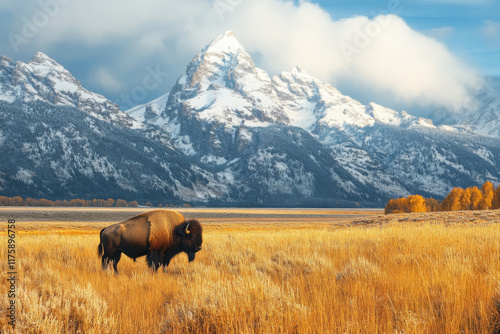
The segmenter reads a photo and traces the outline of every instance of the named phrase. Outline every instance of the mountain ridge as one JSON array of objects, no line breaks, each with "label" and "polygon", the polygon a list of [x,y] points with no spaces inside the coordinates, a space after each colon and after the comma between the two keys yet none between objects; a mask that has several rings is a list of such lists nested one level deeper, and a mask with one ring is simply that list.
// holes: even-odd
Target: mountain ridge
[{"label": "mountain ridge", "polygon": [[[0,129],[0,150],[9,152],[9,161],[0,162],[0,190],[11,195],[18,189],[25,196],[73,196],[94,198],[101,185],[110,192],[109,197],[159,202],[191,202],[199,205],[308,206],[383,206],[388,198],[418,193],[442,198],[452,187],[482,184],[486,180],[500,183],[500,138],[478,136],[465,127],[440,124],[372,103],[364,105],[297,67],[271,77],[256,66],[251,57],[230,30],[213,40],[195,56],[169,92],[152,101],[124,112],[102,96],[88,91],[64,68],[44,54],[37,54],[29,63],[15,62],[5,57],[0,58],[0,118],[23,136],[18,136],[5,127]],[[60,116],[66,111],[72,119]],[[14,115],[25,124],[17,124]],[[53,175],[45,181],[42,175]]]},{"label": "mountain ridge", "polygon": [[118,106],[101,95],[86,90],[74,76],[57,62],[41,52],[37,52],[27,63],[21,61],[13,62],[10,58],[3,56],[0,60],[0,100],[8,102],[21,101],[26,102],[43,101],[51,104],[72,106],[88,113],[93,116],[121,126],[140,126],[129,115],[120,110]]}]

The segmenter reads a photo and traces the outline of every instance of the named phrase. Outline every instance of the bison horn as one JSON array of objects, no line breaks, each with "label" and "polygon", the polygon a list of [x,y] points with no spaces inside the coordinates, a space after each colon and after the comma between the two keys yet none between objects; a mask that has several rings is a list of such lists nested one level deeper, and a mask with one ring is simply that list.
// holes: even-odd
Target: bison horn
[{"label": "bison horn", "polygon": [[190,234],[189,227],[190,223],[188,223],[185,228],[184,233],[187,234],[185,235]]}]

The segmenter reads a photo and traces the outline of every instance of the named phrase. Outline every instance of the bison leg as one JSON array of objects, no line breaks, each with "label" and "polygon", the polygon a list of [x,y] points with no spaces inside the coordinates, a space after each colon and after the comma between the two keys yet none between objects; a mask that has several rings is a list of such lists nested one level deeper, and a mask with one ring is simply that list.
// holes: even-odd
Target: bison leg
[{"label": "bison leg", "polygon": [[109,262],[109,258],[105,255],[103,255],[102,258],[102,269],[105,270],[107,269]]},{"label": "bison leg", "polygon": [[117,265],[121,257],[121,252],[118,252],[114,254],[112,258],[113,263],[113,267],[116,274],[120,274],[119,273],[117,269]]},{"label": "bison leg", "polygon": [[154,272],[156,272],[162,263],[163,259],[163,254],[159,252],[153,251],[151,251],[147,254],[146,259],[148,266],[154,270]]}]

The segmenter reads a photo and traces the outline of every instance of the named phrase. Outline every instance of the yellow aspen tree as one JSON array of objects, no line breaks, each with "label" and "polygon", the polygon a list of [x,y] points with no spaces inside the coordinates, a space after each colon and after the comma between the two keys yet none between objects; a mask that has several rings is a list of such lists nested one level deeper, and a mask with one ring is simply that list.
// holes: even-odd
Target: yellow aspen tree
[{"label": "yellow aspen tree", "polygon": [[385,208],[384,212],[385,214],[389,214],[393,213],[395,204],[393,199],[390,199],[386,205]]},{"label": "yellow aspen tree", "polygon": [[116,207],[126,207],[128,206],[128,202],[125,200],[121,199],[117,199],[114,203]]},{"label": "yellow aspen tree", "polygon": [[491,208],[494,209],[500,209],[500,185],[499,185],[495,192],[493,197],[492,204]]},{"label": "yellow aspen tree", "polygon": [[478,187],[474,186],[473,188],[472,186],[470,193],[471,193],[470,200],[470,210],[479,210],[480,206],[480,202],[482,201],[483,197],[483,195],[481,191]]},{"label": "yellow aspen tree", "polygon": [[447,198],[449,201],[449,210],[442,210],[445,211],[457,211],[461,209],[461,202],[460,202],[462,195],[464,191],[462,188],[453,188],[451,192],[448,194]]},{"label": "yellow aspen tree", "polygon": [[433,198],[427,198],[426,200],[425,198],[426,209],[427,207],[427,212],[435,212],[440,210],[440,202]]},{"label": "yellow aspen tree", "polygon": [[396,199],[397,207],[397,211],[400,213],[410,213],[409,202],[407,198],[401,198],[397,200]]},{"label": "yellow aspen tree", "polygon": [[385,212],[388,213],[406,213],[410,212],[409,204],[407,198],[399,198],[397,199],[391,199],[386,206]]},{"label": "yellow aspen tree", "polygon": [[482,191],[483,197],[479,205],[479,209],[482,210],[488,210],[492,207],[492,203],[495,192],[495,191],[494,187],[492,183],[488,181],[488,182],[484,183],[482,187]]},{"label": "yellow aspen tree", "polygon": [[470,210],[471,208],[471,195],[472,189],[471,187],[467,187],[462,193],[462,195],[460,199],[460,210]]},{"label": "yellow aspen tree", "polygon": [[451,201],[450,192],[444,200],[440,203],[440,207],[439,210],[442,211],[451,211]]},{"label": "yellow aspen tree", "polygon": [[426,208],[425,199],[420,195],[412,195],[408,197],[408,200],[410,212],[427,212]]}]

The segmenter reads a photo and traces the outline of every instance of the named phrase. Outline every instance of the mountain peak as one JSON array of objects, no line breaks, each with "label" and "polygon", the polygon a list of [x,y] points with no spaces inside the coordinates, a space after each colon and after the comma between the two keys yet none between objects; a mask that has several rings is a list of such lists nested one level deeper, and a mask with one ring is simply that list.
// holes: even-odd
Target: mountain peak
[{"label": "mountain peak", "polygon": [[40,51],[34,55],[30,61],[30,62],[34,61],[38,62],[39,61],[46,61],[55,62],[55,61],[44,53]]},{"label": "mountain peak", "polygon": [[220,35],[213,40],[206,48],[203,52],[216,53],[236,53],[241,50],[245,50],[236,37],[235,33],[229,30]]},{"label": "mountain peak", "polygon": [[42,52],[37,52],[26,65],[28,65],[35,74],[40,77],[45,77],[52,73],[53,74],[58,73],[63,75],[66,77],[70,77],[75,80],[71,74],[61,65],[51,58]]},{"label": "mountain peak", "polygon": [[10,58],[3,55],[0,55],[0,65],[5,63],[10,64],[14,63],[13,62],[11,58],[10,60]]},{"label": "mountain peak", "polygon": [[304,71],[301,67],[297,65],[298,66],[293,67],[290,71],[292,73],[308,73]]},{"label": "mountain peak", "polygon": [[0,101],[13,102],[17,100],[24,102],[40,101],[54,105],[65,105],[74,107],[100,119],[116,124],[126,126],[135,126],[133,120],[126,114],[119,110],[118,106],[99,94],[86,90],[74,76],[60,64],[42,52],[37,52],[29,62],[17,61],[14,65],[10,59],[6,57],[0,58]]}]

